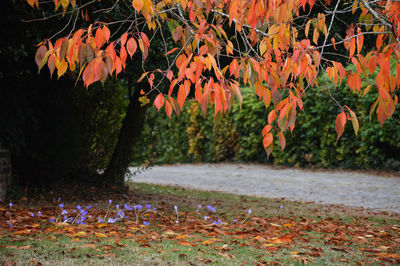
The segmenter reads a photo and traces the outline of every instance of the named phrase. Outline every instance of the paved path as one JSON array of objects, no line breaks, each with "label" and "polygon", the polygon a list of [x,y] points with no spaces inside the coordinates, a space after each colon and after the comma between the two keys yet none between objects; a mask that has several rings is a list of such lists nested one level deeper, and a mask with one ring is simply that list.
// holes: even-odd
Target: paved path
[{"label": "paved path", "polygon": [[[168,166],[156,166],[140,174],[133,176],[130,180],[137,182],[178,185],[183,187],[207,190],[213,190],[241,194],[261,196],[271,198],[285,198],[291,200],[311,201],[324,204],[343,204],[349,206],[362,207],[370,209],[391,211],[400,213],[400,177],[381,176],[352,172],[309,171],[294,169],[276,169],[264,165],[246,164],[183,164]],[[137,170],[132,167],[132,171]]]}]

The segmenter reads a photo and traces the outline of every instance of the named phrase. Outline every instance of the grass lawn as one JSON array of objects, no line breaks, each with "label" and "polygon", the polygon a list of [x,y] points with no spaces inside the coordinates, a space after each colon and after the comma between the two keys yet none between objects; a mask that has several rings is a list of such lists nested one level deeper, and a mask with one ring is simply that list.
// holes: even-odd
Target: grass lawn
[{"label": "grass lawn", "polygon": [[329,264],[333,265],[362,264],[400,264],[400,215],[388,213],[375,213],[360,209],[295,202],[282,199],[272,199],[235,195],[223,193],[191,190],[176,187],[131,183],[128,190],[118,193],[104,193],[93,188],[77,193],[79,187],[68,191],[49,192],[44,196],[24,196],[10,206],[10,200],[0,202],[0,262],[10,265],[32,264],[37,265],[53,264],[60,265],[83,264],[198,265],[208,264],[245,265]]}]

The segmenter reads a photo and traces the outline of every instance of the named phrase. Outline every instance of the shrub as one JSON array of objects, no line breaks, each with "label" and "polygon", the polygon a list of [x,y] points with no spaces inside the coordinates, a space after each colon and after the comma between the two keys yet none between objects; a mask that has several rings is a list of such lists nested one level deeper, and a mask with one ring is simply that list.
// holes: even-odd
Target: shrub
[{"label": "shrub", "polygon": [[[243,105],[235,104],[232,111],[222,116],[217,115],[214,120],[214,114],[208,113],[205,119],[196,102],[186,106],[190,110],[183,112],[182,117],[166,120],[163,113],[158,114],[151,109],[146,131],[143,133],[142,139],[152,138],[151,149],[147,150],[144,146],[140,148],[135,162],[140,163],[150,158],[159,163],[194,162],[209,162],[230,161],[272,163],[276,165],[285,165],[301,167],[336,168],[369,169],[400,170],[400,156],[398,152],[400,145],[400,115],[398,111],[381,126],[377,120],[374,112],[369,119],[370,107],[377,98],[377,93],[373,88],[364,96],[360,95],[363,91],[353,92],[348,88],[346,79],[336,89],[331,81],[324,74],[319,80],[319,86],[308,90],[304,99],[304,112],[299,112],[293,133],[286,132],[286,140],[287,144],[284,152],[281,151],[277,140],[272,154],[268,160],[262,144],[261,130],[266,123],[268,113],[264,105],[250,88],[243,88]],[[334,121],[340,110],[331,98],[330,93],[340,103],[348,106],[358,114],[360,129],[356,138],[350,120],[346,125],[345,131],[342,137],[337,142]],[[368,80],[364,79],[362,84],[364,88],[370,84],[374,84],[374,76]],[[167,137],[163,132],[171,132]],[[151,125],[158,125],[152,129]]]}]

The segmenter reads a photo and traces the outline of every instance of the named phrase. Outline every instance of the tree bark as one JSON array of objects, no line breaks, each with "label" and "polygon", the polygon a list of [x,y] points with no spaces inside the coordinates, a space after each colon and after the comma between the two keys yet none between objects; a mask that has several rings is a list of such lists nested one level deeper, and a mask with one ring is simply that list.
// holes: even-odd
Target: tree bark
[{"label": "tree bark", "polygon": [[130,99],[125,118],[124,119],[119,133],[118,140],[110,161],[104,173],[104,177],[105,185],[114,185],[118,187],[123,187],[124,183],[124,178],[130,162],[131,162],[133,153],[140,136],[143,126],[145,118],[147,106],[141,106],[141,104],[138,100],[140,96],[140,87],[138,86]]}]

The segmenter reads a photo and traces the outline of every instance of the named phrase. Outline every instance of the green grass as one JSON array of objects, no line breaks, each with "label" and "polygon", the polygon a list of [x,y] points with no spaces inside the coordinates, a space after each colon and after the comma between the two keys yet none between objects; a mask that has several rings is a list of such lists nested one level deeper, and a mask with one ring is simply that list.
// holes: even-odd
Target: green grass
[{"label": "green grass", "polygon": [[[64,265],[81,264],[101,265],[128,264],[151,265],[201,265],[210,263],[221,265],[286,264],[343,265],[361,263],[378,264],[400,263],[399,231],[400,215],[368,212],[364,210],[289,201],[281,199],[271,199],[205,191],[189,190],[177,187],[130,183],[131,193],[126,201],[144,204],[149,203],[157,207],[157,212],[152,217],[150,226],[146,227],[130,223],[120,222],[113,226],[99,227],[94,221],[88,226],[76,226],[58,227],[43,220],[39,221],[39,227],[32,232],[22,235],[14,233],[24,228],[21,223],[18,228],[10,229],[6,227],[6,212],[0,211],[1,222],[0,245],[0,262],[14,262],[18,265],[33,263]],[[220,218],[224,223],[220,225],[210,225],[209,220],[204,222],[203,215],[210,215],[204,209],[205,205],[211,205],[217,209],[216,218]],[[26,224],[30,221],[26,217],[27,211],[36,211],[25,202],[14,214],[13,219],[26,219]],[[58,210],[56,208],[42,210],[46,219],[53,212]],[[179,208],[179,223],[175,223],[176,215],[173,209],[174,204]],[[198,204],[203,205],[202,211],[196,212]],[[103,204],[98,211],[104,214],[105,210]],[[77,232],[86,232],[82,237],[76,236]],[[251,208],[251,214],[246,220],[247,212]],[[233,224],[233,219],[237,219],[237,224]]]}]

